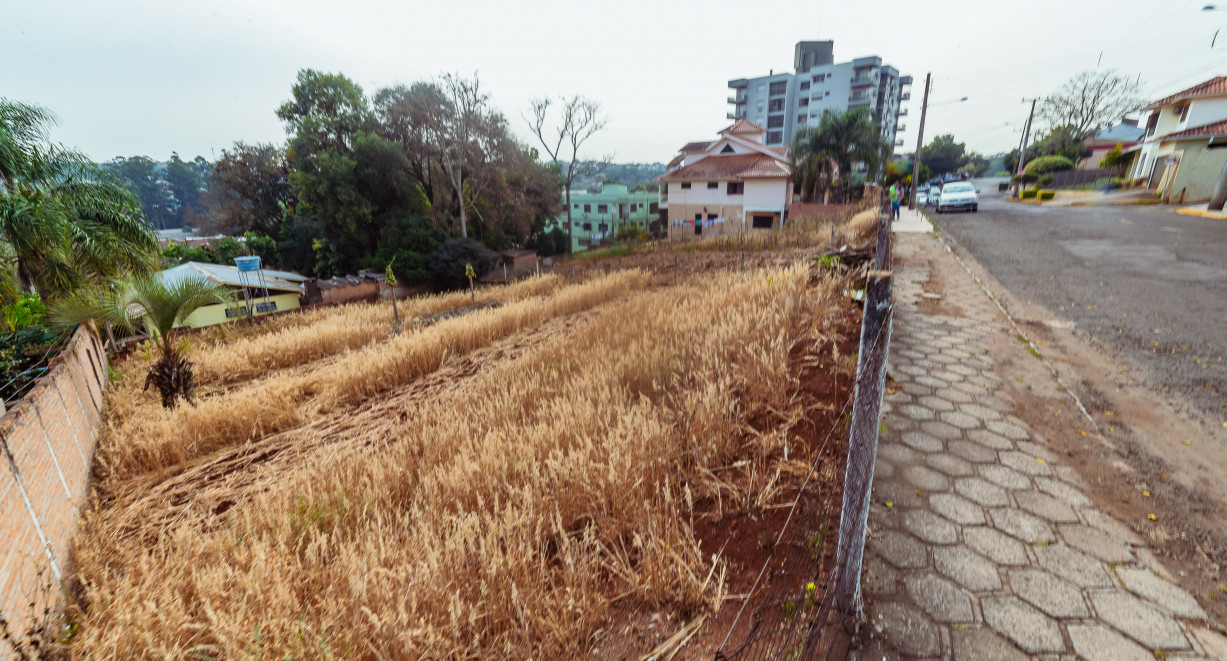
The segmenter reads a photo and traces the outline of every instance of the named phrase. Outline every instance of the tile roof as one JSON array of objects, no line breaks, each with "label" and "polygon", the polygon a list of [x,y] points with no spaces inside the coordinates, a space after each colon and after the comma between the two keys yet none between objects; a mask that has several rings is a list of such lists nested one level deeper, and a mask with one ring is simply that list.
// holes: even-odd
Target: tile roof
[{"label": "tile roof", "polygon": [[680,151],[684,152],[695,151],[702,151],[707,149],[712,143],[712,141],[693,141],[685,144]]},{"label": "tile roof", "polygon": [[769,146],[764,148],[772,152],[777,154],[782,157],[787,157],[789,148],[786,146]]},{"label": "tile roof", "polygon": [[1187,139],[1201,137],[1210,137],[1227,135],[1227,120],[1220,120],[1220,121],[1196,127],[1186,129],[1178,132],[1165,135],[1160,138],[1161,141]]},{"label": "tile roof", "polygon": [[759,125],[744,118],[740,118],[732,125],[720,131],[720,134],[730,133],[734,135],[755,134],[765,133],[766,129]]},{"label": "tile roof", "polygon": [[1179,100],[1210,96],[1227,95],[1227,76],[1219,76],[1149,104],[1146,109],[1164,106]]},{"label": "tile roof", "polygon": [[666,173],[653,180],[658,182],[684,180],[733,180],[753,178],[786,178],[791,175],[787,166],[771,156],[755,153],[749,154],[715,155],[706,157],[695,163]]}]

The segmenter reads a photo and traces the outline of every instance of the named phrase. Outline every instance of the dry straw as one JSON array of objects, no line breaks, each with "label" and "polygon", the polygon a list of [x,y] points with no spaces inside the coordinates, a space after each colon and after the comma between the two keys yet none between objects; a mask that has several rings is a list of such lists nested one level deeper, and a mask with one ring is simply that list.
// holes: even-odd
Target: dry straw
[{"label": "dry straw", "polygon": [[[156,537],[114,535],[113,525],[136,496],[116,491],[88,517],[75,547],[84,608],[69,653],[80,658],[202,657],[213,658],[553,658],[588,653],[614,605],[675,612],[687,617],[714,612],[724,595],[724,561],[701,550],[693,530],[696,516],[757,508],[785,465],[781,453],[791,425],[803,417],[790,364],[797,346],[811,347],[840,315],[834,303],[837,285],[796,266],[784,271],[713,275],[674,287],[645,289],[645,275],[627,272],[451,320],[362,349],[287,383],[260,381],[258,392],[245,387],[136,429],[115,418],[114,465],[129,475],[157,473],[171,462],[207,455],[212,449],[327,416],[357,416],[351,427],[362,430],[362,416],[387,415],[381,408],[353,409],[465,352],[629,294],[510,359],[492,360],[466,384],[378,426],[379,433],[349,443],[323,443],[255,490],[235,492],[225,508],[183,510],[179,524]],[[262,423],[230,425],[226,416]],[[260,470],[255,458],[236,470]]]}]

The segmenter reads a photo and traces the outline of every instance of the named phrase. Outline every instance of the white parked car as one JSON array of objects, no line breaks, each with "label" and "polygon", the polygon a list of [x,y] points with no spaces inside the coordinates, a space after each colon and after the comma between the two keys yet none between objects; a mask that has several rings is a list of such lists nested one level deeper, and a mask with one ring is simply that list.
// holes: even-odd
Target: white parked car
[{"label": "white parked car", "polygon": [[942,189],[937,204],[937,213],[953,210],[967,210],[973,212],[978,211],[978,192],[970,182],[952,182],[945,185]]}]

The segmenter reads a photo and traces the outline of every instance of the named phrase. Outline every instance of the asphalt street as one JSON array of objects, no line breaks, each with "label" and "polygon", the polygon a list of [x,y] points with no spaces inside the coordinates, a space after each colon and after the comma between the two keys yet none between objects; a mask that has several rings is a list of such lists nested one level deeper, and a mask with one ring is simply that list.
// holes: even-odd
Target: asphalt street
[{"label": "asphalt street", "polygon": [[1077,333],[1133,360],[1140,367],[1149,386],[1178,404],[1187,403],[1216,419],[1227,417],[1227,278],[1227,222],[1175,214],[1166,206],[1055,207],[1008,202],[996,192],[996,181],[982,180],[975,183],[982,194],[978,213],[937,213],[927,210],[939,232],[949,234],[1019,299],[1045,307],[1060,321],[1073,322]]}]

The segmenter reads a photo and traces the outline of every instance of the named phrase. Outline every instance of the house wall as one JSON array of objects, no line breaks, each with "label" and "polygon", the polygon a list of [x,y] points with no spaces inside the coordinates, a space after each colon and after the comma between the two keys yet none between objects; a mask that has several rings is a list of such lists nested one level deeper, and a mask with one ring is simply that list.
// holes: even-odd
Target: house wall
[{"label": "house wall", "polygon": [[789,197],[788,184],[786,179],[753,179],[745,181],[745,191],[743,205],[747,211],[762,210],[782,211],[786,208]]},{"label": "house wall", "polygon": [[1165,191],[1165,198],[1175,201],[1179,200],[1183,190],[1183,203],[1197,203],[1209,201],[1227,158],[1227,148],[1207,149],[1205,140],[1181,142],[1176,152],[1180,157],[1179,163],[1175,166],[1175,173],[1170,179]]},{"label": "house wall", "polygon": [[1199,100],[1195,100],[1191,103],[1186,121],[1178,126],[1178,130],[1197,127],[1227,119],[1227,97],[1219,97]]},{"label": "house wall", "polygon": [[[3,444],[0,472],[0,611],[8,620],[11,631],[25,632],[32,620],[31,601],[36,614],[59,593],[60,581],[70,572],[70,544],[81,511],[85,508],[94,449],[102,418],[103,396],[108,374],[106,354],[94,333],[83,326],[79,327],[62,353],[52,361],[52,370],[38,381],[25,398],[13,403],[0,421],[0,440]],[[12,652],[0,641],[0,653]]]},{"label": "house wall", "polygon": [[[181,326],[193,328],[213,325],[244,318],[246,314],[235,317],[226,317],[227,306],[215,304],[202,307],[191,314]],[[277,303],[275,312],[282,312],[300,307],[299,295],[292,293],[286,293],[269,296],[268,301]],[[235,308],[244,308],[246,304],[240,291],[236,295],[237,304],[228,307]],[[342,301],[330,300],[328,293],[335,291],[335,289],[323,294],[325,303],[333,303]],[[263,303],[265,298],[252,299],[253,312],[257,302]],[[373,286],[368,296],[374,295],[377,291],[377,286]],[[273,312],[255,312],[255,315],[269,314]]]}]

